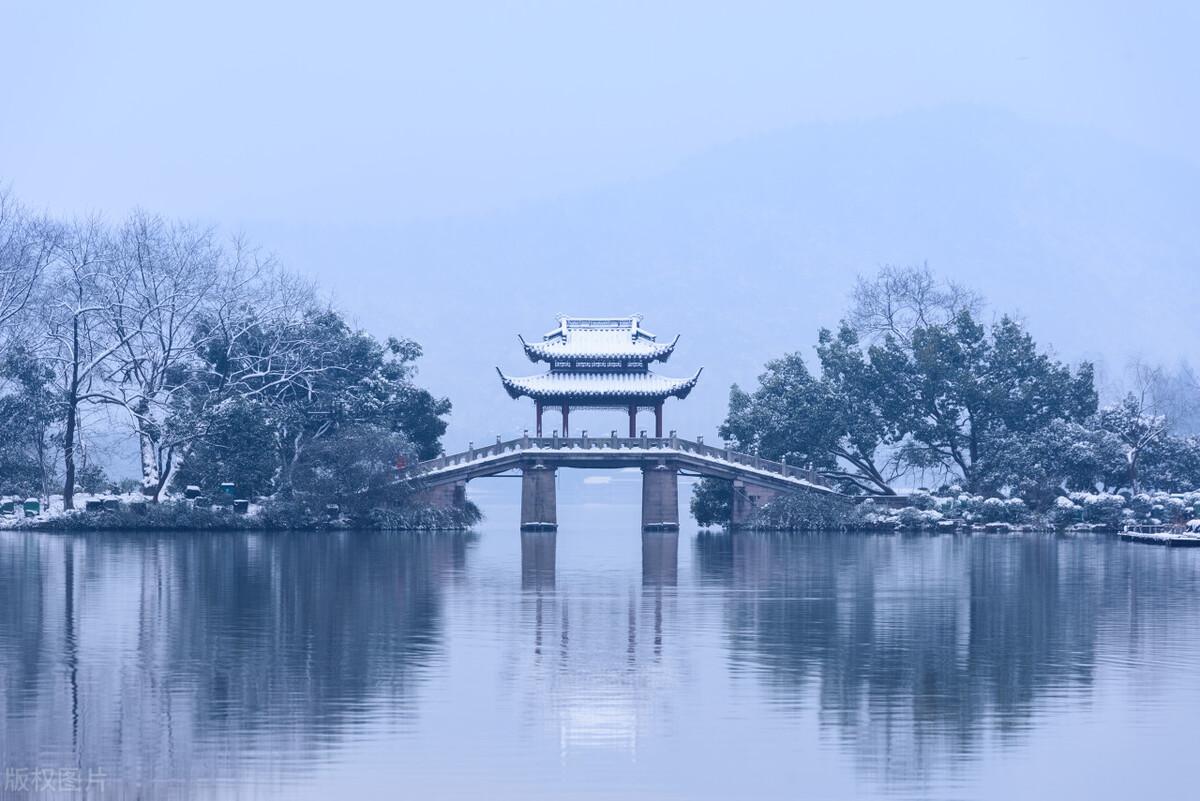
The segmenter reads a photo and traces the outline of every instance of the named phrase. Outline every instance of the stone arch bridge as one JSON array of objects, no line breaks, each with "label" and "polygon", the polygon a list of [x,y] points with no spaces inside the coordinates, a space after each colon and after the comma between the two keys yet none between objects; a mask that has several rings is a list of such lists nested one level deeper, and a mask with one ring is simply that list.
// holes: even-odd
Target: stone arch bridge
[{"label": "stone arch bridge", "polygon": [[418,463],[404,474],[433,505],[447,506],[464,503],[467,481],[518,471],[522,477],[521,529],[528,531],[557,529],[555,476],[558,468],[615,469],[640,468],[643,474],[642,525],[644,530],[677,530],[679,526],[678,476],[682,473],[731,481],[733,485],[732,526],[747,523],[757,508],[780,494],[799,491],[838,495],[831,485],[813,471],[722,448],[683,439],[671,432],[668,437],[604,437],[523,437],[480,447]]}]

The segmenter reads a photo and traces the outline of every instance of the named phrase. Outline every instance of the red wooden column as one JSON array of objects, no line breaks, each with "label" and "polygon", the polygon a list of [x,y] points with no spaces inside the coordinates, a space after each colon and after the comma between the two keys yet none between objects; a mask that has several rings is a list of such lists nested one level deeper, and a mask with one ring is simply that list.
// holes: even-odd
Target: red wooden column
[{"label": "red wooden column", "polygon": [[629,437],[633,438],[637,436],[636,425],[636,420],[637,408],[636,404],[630,404],[628,409],[629,417]]},{"label": "red wooden column", "polygon": [[542,436],[542,428],[543,404],[541,400],[535,400],[536,416],[536,436],[540,439]]},{"label": "red wooden column", "polygon": [[564,438],[569,437],[569,405],[565,401],[562,406],[562,416],[563,434]]},{"label": "red wooden column", "polygon": [[660,439],[663,435],[663,404],[660,400],[655,406],[655,428],[656,432],[655,436]]}]

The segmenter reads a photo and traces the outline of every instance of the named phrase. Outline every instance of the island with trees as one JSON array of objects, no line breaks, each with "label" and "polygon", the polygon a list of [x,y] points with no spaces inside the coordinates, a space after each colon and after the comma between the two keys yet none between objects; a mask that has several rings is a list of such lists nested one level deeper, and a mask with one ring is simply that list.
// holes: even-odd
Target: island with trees
[{"label": "island with trees", "polygon": [[[400,528],[463,528],[479,519],[476,508],[436,509],[421,505],[398,475],[405,463],[438,455],[451,404],[415,383],[420,345],[405,338],[378,339],[354,327],[308,283],[287,272],[242,238],[220,239],[215,231],[138,211],[116,225],[98,218],[64,221],[28,212],[7,192],[0,195],[0,495],[6,499],[3,519],[52,528],[305,528],[340,524]],[[101,467],[103,448],[114,437],[137,448],[140,477],[116,482]],[[38,514],[26,522],[20,513],[27,507]]]},{"label": "island with trees", "polygon": [[[858,280],[848,312],[837,329],[818,331],[812,362],[800,351],[769,361],[752,392],[733,386],[721,435],[738,449],[809,466],[833,481],[852,502],[797,496],[763,506],[755,524],[768,529],[864,527],[873,529],[1038,528],[1099,528],[1113,530],[1130,523],[1178,524],[1200,516],[1200,438],[1193,433],[1200,389],[1186,364],[1174,371],[1140,362],[1130,365],[1126,391],[1110,403],[1100,404],[1093,364],[1065,365],[1039,346],[1019,320],[1005,314],[987,320],[980,296],[921,267],[883,268],[874,278]],[[703,526],[728,521],[731,486],[707,479],[698,485],[692,498],[692,513]]]}]

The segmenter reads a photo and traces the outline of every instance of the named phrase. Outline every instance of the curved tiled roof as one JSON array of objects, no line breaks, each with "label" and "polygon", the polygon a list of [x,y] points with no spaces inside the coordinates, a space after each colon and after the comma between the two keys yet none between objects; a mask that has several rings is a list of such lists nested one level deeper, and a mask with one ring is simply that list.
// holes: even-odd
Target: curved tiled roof
[{"label": "curved tiled roof", "polygon": [[665,361],[674,349],[678,336],[670,343],[657,343],[654,335],[640,327],[640,316],[607,318],[559,316],[559,327],[545,334],[541,342],[528,343],[521,337],[522,345],[531,361],[549,361],[555,359],[593,358],[631,358],[647,361]]},{"label": "curved tiled roof", "polygon": [[558,358],[637,358],[649,361],[666,360],[674,349],[678,339],[670,343],[659,343],[646,339],[631,340],[628,336],[613,336],[607,331],[605,336],[578,337],[570,339],[555,339],[541,342],[531,343],[521,340],[527,355],[532,361],[546,361]]},{"label": "curved tiled roof", "polygon": [[519,377],[507,376],[497,368],[506,391],[514,398],[526,396],[536,399],[589,398],[612,398],[663,399],[669,397],[685,398],[699,379],[701,369],[691,378],[680,379],[661,376],[651,372],[625,373],[569,372],[553,372],[531,376]]}]

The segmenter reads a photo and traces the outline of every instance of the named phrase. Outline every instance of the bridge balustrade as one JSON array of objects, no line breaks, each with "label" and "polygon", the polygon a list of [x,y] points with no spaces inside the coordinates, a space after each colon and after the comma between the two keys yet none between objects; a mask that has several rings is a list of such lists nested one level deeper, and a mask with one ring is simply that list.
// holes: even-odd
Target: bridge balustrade
[{"label": "bridge balustrade", "polygon": [[498,437],[495,443],[477,449],[472,443],[466,451],[421,462],[407,472],[411,476],[472,463],[482,459],[498,457],[511,452],[547,450],[551,451],[582,450],[668,450],[691,454],[805,481],[829,488],[833,484],[810,468],[799,468],[782,461],[767,460],[755,454],[740,453],[726,447],[718,447],[678,438],[673,431],[670,437],[620,437],[612,436],[597,438],[585,436],[575,437],[531,437],[527,435],[506,441]]}]

